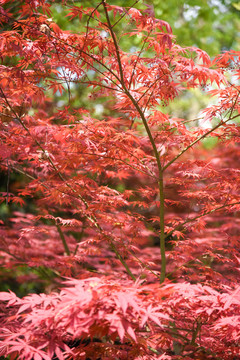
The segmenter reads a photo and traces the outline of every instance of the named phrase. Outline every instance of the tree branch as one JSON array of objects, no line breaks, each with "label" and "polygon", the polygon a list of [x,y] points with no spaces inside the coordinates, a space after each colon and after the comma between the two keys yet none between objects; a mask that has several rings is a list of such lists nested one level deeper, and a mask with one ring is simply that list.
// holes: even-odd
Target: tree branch
[{"label": "tree branch", "polygon": [[121,61],[119,48],[118,45],[115,34],[112,29],[111,23],[109,18],[105,0],[102,1],[104,8],[105,12],[109,30],[114,44],[116,53],[121,82],[122,87],[126,95],[127,95],[138,112],[141,118],[148,136],[153,149],[154,155],[156,159],[157,163],[158,171],[159,175],[158,180],[158,185],[160,197],[160,211],[159,215],[160,219],[160,240],[161,262],[161,278],[160,282],[162,283],[164,281],[166,272],[166,264],[165,243],[165,239],[164,228],[165,224],[164,217],[164,196],[163,175],[163,171],[158,151],[153,137],[144,114],[138,103],[131,94],[125,84],[124,75]]},{"label": "tree branch", "polygon": [[231,112],[230,117],[224,121],[222,121],[215,126],[204,134],[200,136],[190,144],[183,149],[180,153],[171,160],[164,166],[163,167],[163,171],[164,171],[181,156],[187,151],[191,148],[197,143],[206,137],[214,131],[220,127],[228,122],[228,121],[233,120],[238,117],[240,116],[240,114],[234,115],[236,116],[231,117],[232,111]]},{"label": "tree branch", "polygon": [[222,205],[214,209],[207,211],[206,212],[195,217],[190,219],[185,220],[184,222],[176,226],[172,231],[167,233],[165,236],[165,238],[166,238],[171,235],[177,230],[179,230],[185,226],[183,225],[189,224],[187,223],[193,222],[203,217],[211,214],[224,208],[232,206],[239,205],[240,204],[240,200],[239,202],[231,203]]}]

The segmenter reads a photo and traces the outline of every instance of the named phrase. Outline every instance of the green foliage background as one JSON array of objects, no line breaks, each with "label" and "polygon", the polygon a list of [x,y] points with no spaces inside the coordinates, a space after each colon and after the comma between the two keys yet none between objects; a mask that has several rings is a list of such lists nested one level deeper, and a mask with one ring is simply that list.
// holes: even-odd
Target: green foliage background
[{"label": "green foliage background", "polygon": [[[129,0],[112,0],[108,2],[114,5],[127,7],[132,6],[143,9],[149,6],[154,10],[155,17],[168,22],[171,26],[177,42],[182,46],[196,46],[206,51],[212,57],[220,52],[231,49],[239,50],[240,46],[239,38],[240,30],[240,3],[230,0],[170,0],[166,1],[152,0],[143,0],[139,1]],[[65,10],[60,1],[55,1],[52,8],[54,20],[63,28],[74,31],[78,31],[79,25],[75,20],[70,25],[68,19],[64,17]],[[75,6],[86,6],[95,7],[99,4],[98,0],[91,1],[86,0],[73,2]],[[129,37],[129,49],[133,44]],[[125,28],[123,22],[121,27]]]}]

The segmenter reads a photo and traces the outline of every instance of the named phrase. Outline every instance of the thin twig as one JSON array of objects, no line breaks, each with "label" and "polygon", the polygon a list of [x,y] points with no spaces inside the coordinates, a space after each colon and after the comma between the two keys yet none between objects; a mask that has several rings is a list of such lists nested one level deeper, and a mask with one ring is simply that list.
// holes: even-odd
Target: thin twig
[{"label": "thin twig", "polygon": [[171,231],[166,234],[165,237],[167,237],[173,234],[175,231],[180,229],[184,227],[184,225],[189,224],[187,223],[193,222],[203,217],[211,214],[224,208],[232,206],[239,205],[240,204],[240,200],[239,202],[231,203],[222,205],[214,209],[207,211],[202,214],[190,219],[190,218],[185,221],[182,223],[178,225]]},{"label": "thin twig", "polygon": [[152,32],[153,26],[145,38],[142,46],[139,52],[133,68],[129,83],[129,87],[128,87],[130,91],[130,89],[131,85],[135,71],[137,64],[139,61],[140,56],[142,53],[145,46],[146,42],[149,37],[151,32]]},{"label": "thin twig", "polygon": [[66,253],[69,257],[70,255],[71,254],[66,240],[64,234],[61,229],[60,225],[57,224],[56,226],[61,239]]},{"label": "thin twig", "polygon": [[183,149],[180,153],[171,160],[164,166],[163,167],[163,171],[164,171],[181,156],[188,150],[194,146],[197,143],[206,137],[221,126],[227,123],[227,122],[232,120],[240,116],[240,114],[237,115],[232,117],[227,119],[228,120],[222,121],[202,135],[200,136],[196,139],[190,144]]},{"label": "thin twig", "polygon": [[7,159],[7,169],[8,167],[7,174],[7,187],[6,191],[7,190],[6,205],[8,206],[9,190],[10,174],[10,170],[9,159]]},{"label": "thin twig", "polygon": [[134,6],[141,0],[136,0],[129,8],[128,10],[124,9],[125,13],[126,14],[124,14],[112,25],[112,29],[113,28],[126,16],[131,8],[133,8],[133,6]]}]

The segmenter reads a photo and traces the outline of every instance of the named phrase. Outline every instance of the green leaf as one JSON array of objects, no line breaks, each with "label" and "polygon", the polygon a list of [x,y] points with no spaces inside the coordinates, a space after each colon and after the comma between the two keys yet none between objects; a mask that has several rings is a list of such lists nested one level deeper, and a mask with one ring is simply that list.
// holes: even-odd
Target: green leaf
[{"label": "green leaf", "polygon": [[232,3],[233,7],[237,9],[239,12],[240,10],[240,2],[236,3]]}]

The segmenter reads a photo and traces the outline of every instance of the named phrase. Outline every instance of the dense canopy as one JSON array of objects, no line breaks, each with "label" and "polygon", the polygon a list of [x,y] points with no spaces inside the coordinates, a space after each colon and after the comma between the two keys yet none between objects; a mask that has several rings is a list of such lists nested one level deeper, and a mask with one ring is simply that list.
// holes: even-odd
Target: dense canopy
[{"label": "dense canopy", "polygon": [[[101,359],[238,359],[240,355],[239,226],[240,194],[239,161],[240,71],[237,38],[231,35],[238,24],[238,4],[225,1],[183,2],[170,1],[161,5],[126,1],[123,7],[114,2],[38,1],[5,1],[0,2],[0,20],[2,31],[0,37],[1,58],[0,71],[0,165],[1,173],[0,242],[1,276],[0,309],[1,313],[0,353],[4,358],[33,360],[70,359],[96,360]],[[193,28],[198,36],[195,41],[190,35]],[[215,29],[213,33],[209,30],[210,24]]]}]

